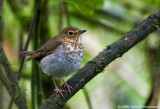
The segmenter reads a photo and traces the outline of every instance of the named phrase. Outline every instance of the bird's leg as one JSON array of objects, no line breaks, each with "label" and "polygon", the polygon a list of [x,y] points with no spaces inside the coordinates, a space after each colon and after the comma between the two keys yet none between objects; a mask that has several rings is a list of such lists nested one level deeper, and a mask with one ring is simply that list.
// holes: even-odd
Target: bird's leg
[{"label": "bird's leg", "polygon": [[67,84],[64,80],[65,79],[62,79],[64,83],[65,84],[63,84],[65,88],[66,86],[69,92],[70,93],[71,93],[71,89],[74,89],[72,87]]},{"label": "bird's leg", "polygon": [[54,92],[55,91],[57,96],[58,93],[60,93],[61,96],[64,97],[62,92],[66,92],[65,91],[58,88],[56,84],[53,76],[52,77],[53,82],[55,86]]}]

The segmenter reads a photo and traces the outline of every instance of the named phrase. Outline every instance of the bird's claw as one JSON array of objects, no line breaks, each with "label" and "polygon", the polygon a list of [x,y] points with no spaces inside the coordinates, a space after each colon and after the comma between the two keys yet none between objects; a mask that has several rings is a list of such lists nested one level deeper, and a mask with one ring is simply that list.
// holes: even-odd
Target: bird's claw
[{"label": "bird's claw", "polygon": [[65,88],[66,86],[69,92],[70,93],[71,93],[71,89],[74,89],[72,87],[65,82],[64,82],[63,86],[64,85]]},{"label": "bird's claw", "polygon": [[60,89],[57,87],[55,87],[54,91],[55,91],[57,96],[58,92],[62,97],[64,97],[62,92],[66,92],[65,91]]}]

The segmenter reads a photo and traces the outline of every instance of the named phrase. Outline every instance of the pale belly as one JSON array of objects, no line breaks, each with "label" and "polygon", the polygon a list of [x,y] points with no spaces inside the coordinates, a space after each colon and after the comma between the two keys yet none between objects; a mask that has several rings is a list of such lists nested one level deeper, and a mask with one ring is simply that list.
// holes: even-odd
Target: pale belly
[{"label": "pale belly", "polygon": [[[69,50],[64,50],[63,46],[62,45],[58,47],[58,49],[54,50],[56,51],[49,55],[48,55],[41,60],[40,62],[40,66],[43,72],[47,74],[48,75],[53,75],[55,79],[59,79],[67,76],[76,71],[80,67],[82,60],[83,51],[82,49],[80,53],[77,52],[80,50],[75,51],[74,48]],[[77,54],[69,54],[69,52],[73,52],[72,51],[79,53]]]}]

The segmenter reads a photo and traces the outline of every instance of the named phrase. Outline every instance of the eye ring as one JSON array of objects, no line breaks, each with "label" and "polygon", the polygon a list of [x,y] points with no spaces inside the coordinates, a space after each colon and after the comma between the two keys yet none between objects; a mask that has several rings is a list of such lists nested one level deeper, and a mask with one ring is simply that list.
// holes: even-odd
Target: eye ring
[{"label": "eye ring", "polygon": [[68,33],[69,35],[73,35],[73,32],[69,31]]}]

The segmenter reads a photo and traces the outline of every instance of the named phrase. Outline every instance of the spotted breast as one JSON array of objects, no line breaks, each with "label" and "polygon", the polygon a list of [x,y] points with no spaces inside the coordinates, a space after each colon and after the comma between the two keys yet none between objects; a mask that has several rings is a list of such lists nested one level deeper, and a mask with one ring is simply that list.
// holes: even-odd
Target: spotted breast
[{"label": "spotted breast", "polygon": [[39,63],[42,70],[42,71],[48,75],[53,75],[55,79],[59,79],[67,76],[76,71],[80,66],[82,61],[83,51],[83,47],[80,41],[77,42],[79,43],[74,43],[76,44],[70,42],[66,42],[62,44],[52,53],[43,58],[40,62],[41,63]]}]

